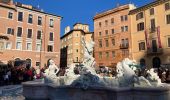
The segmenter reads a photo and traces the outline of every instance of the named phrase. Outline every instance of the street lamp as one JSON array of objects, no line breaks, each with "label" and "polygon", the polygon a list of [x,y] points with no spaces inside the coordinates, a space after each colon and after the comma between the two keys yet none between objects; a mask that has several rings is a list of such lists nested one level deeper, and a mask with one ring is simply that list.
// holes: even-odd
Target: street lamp
[{"label": "street lamp", "polygon": [[41,34],[40,41],[40,61],[39,70],[41,67],[41,60],[42,56],[41,58],[42,54],[41,56],[42,48],[42,36]]}]

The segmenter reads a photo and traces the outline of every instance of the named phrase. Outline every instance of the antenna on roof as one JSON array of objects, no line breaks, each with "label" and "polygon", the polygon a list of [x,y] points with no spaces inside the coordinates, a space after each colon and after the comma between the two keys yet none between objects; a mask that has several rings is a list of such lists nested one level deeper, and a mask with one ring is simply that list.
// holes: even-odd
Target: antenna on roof
[{"label": "antenna on roof", "polygon": [[121,5],[118,3],[115,5],[118,7]]},{"label": "antenna on roof", "polygon": [[37,7],[39,10],[40,7],[38,3]]}]

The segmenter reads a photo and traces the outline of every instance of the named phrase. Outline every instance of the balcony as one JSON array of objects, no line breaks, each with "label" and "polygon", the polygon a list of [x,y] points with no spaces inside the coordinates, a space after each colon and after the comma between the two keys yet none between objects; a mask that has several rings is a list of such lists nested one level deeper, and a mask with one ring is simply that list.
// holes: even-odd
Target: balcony
[{"label": "balcony", "polygon": [[153,28],[149,28],[149,33],[155,33],[157,31],[157,27],[151,27]]},{"label": "balcony", "polygon": [[120,49],[128,49],[129,48],[129,44],[127,43],[125,44],[120,44]]},{"label": "balcony", "polygon": [[163,50],[164,49],[160,48],[155,49],[151,48],[147,50],[147,55],[158,55],[163,54]]}]

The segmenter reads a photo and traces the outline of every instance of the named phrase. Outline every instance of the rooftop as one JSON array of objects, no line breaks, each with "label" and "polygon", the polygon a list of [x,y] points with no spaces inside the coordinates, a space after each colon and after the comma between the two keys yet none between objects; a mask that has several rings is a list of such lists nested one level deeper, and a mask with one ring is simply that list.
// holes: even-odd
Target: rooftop
[{"label": "rooftop", "polygon": [[42,13],[54,16],[58,17],[62,17],[61,16],[49,13],[45,12],[41,9],[37,7],[35,7],[31,5],[26,5],[19,2],[15,2],[15,6],[18,7],[19,7],[30,10]]},{"label": "rooftop", "polygon": [[170,1],[170,0],[155,0],[155,1],[140,7],[130,11],[129,14],[131,15],[137,13],[141,11],[143,11],[152,7],[159,5],[168,1]]},{"label": "rooftop", "polygon": [[113,13],[127,9],[133,9],[131,7],[132,5],[135,9],[135,6],[132,4],[128,4],[124,5],[111,9],[100,13],[95,15],[93,19],[94,20],[105,16]]}]

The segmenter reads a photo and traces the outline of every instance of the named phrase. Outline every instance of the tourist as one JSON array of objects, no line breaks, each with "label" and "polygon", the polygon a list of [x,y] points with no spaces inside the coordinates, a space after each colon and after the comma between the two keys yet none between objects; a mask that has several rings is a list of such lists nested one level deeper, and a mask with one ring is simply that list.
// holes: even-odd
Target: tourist
[{"label": "tourist", "polygon": [[7,71],[8,79],[9,83],[11,83],[11,71],[9,70]]},{"label": "tourist", "polygon": [[8,85],[9,81],[9,77],[7,73],[5,73],[4,76],[5,85]]}]

